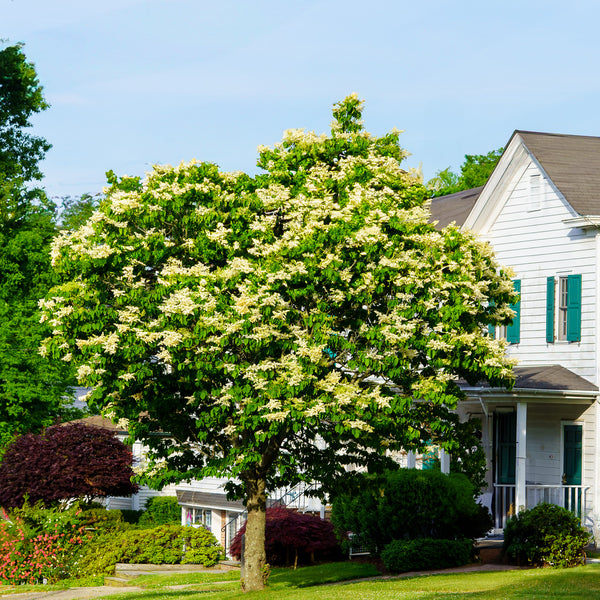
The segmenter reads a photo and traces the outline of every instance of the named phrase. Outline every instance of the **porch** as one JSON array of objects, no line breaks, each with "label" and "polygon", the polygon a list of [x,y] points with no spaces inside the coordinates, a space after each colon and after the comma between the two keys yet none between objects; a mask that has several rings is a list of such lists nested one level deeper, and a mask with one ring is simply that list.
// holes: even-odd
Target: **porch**
[{"label": "porch", "polygon": [[481,422],[482,444],[485,450],[488,470],[487,488],[481,500],[491,511],[496,532],[501,532],[509,517],[544,502],[562,506],[578,516],[586,528],[596,531],[597,510],[595,500],[599,496],[600,482],[596,476],[598,449],[600,445],[600,405],[598,401],[598,387],[560,365],[533,367],[515,367],[515,388],[509,390],[480,386],[465,389],[469,397],[460,407],[463,418],[478,418]]},{"label": "porch", "polygon": [[[580,485],[560,485],[526,484],[525,489],[526,502],[525,508],[530,509],[541,503],[549,503],[558,505],[576,514],[584,525],[586,521],[587,494],[590,488]],[[504,529],[507,519],[516,514],[516,485],[506,484],[494,484],[493,497],[493,503],[494,529],[499,530]]]}]

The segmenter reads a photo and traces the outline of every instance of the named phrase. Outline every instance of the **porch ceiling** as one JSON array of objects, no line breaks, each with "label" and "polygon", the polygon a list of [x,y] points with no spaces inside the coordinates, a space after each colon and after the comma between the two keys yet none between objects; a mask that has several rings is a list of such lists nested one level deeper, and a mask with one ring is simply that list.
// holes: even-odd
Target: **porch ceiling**
[{"label": "porch ceiling", "polygon": [[242,511],[245,507],[241,501],[233,501],[227,500],[226,494],[205,492],[182,490],[176,490],[178,502],[181,505],[190,506],[200,508],[209,508]]}]

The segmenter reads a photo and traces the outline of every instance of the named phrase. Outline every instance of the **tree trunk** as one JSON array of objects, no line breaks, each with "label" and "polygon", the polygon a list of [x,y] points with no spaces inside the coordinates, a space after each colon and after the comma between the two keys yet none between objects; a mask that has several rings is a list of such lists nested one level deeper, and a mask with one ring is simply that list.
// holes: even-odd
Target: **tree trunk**
[{"label": "tree trunk", "polygon": [[265,542],[266,508],[266,481],[264,477],[257,477],[245,480],[247,491],[247,520],[245,536],[244,567],[244,578],[241,585],[245,592],[265,589],[266,580],[265,567],[266,563]]}]

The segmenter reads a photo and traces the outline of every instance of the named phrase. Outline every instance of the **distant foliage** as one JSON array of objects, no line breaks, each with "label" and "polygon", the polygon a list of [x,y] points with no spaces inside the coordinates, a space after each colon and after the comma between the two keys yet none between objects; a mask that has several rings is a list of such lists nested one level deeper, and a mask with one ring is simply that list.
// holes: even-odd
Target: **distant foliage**
[{"label": "distant foliage", "polygon": [[382,475],[355,475],[353,486],[333,499],[333,522],[341,533],[352,532],[359,535],[362,543],[373,551],[380,550],[393,540],[426,538],[447,539],[475,538],[483,535],[493,526],[488,510],[474,502],[473,487],[463,474],[446,475],[434,470],[402,469]]},{"label": "distant foliage", "polygon": [[7,508],[21,506],[27,497],[32,504],[39,501],[50,503],[68,499],[113,495],[118,496],[128,495],[137,491],[138,486],[132,482],[132,456],[130,450],[109,431],[79,423],[71,423],[64,426],[52,426],[40,435],[29,434],[19,437],[9,445],[0,464],[0,506]]},{"label": "distant foliage", "polygon": [[[339,551],[339,543],[335,535],[333,524],[318,517],[307,513],[301,513],[283,507],[266,509],[266,538],[265,545],[268,563],[272,565],[309,560]],[[245,523],[235,537],[230,546],[230,554],[238,559],[241,555],[241,539],[246,529]]]},{"label": "distant foliage", "polygon": [[38,352],[41,341],[53,328],[40,323],[37,300],[46,295],[55,280],[50,264],[50,244],[57,231],[55,220],[55,207],[38,185],[42,175],[39,165],[50,145],[47,141],[30,133],[34,116],[48,108],[34,65],[26,59],[21,43],[0,49],[0,399],[0,452],[17,435],[33,431],[38,432],[65,414],[70,385],[74,383],[72,367],[67,361],[45,359]]},{"label": "distant foliage", "polygon": [[461,170],[460,174],[453,173],[449,167],[443,170],[437,172],[436,176],[427,182],[427,186],[431,191],[434,196],[441,196],[451,194],[460,191],[474,188],[485,185],[491,174],[495,168],[503,152],[503,148],[491,151],[484,155],[465,155],[465,161],[461,166]]},{"label": "distant foliage", "polygon": [[423,538],[412,540],[396,540],[387,545],[380,555],[387,569],[392,573],[439,568],[447,568],[464,565],[471,561],[473,550],[473,545],[471,540],[466,539],[452,540]]},{"label": "distant foliage", "polygon": [[181,510],[176,497],[162,497],[158,496],[147,499],[145,510],[142,514],[139,520],[139,525],[145,527],[155,527],[159,525],[170,524],[181,524]]},{"label": "distant foliage", "polygon": [[585,562],[584,548],[590,542],[590,534],[581,525],[580,520],[576,515],[565,509],[556,505],[544,503],[525,511],[508,520],[504,532],[503,552],[513,563],[540,566],[572,567]]}]

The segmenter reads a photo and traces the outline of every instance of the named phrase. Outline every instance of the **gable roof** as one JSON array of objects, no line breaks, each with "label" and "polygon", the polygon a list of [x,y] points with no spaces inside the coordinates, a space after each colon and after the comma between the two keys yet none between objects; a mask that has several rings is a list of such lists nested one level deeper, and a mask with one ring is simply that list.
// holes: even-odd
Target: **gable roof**
[{"label": "gable roof", "polygon": [[96,415],[94,416],[90,416],[68,422],[63,423],[63,425],[67,425],[71,423],[81,423],[86,425],[108,430],[116,433],[127,434],[127,429],[118,424],[114,423],[109,419],[101,416]]},{"label": "gable roof", "polygon": [[483,189],[483,186],[475,188],[461,191],[448,195],[432,198],[430,207],[431,211],[431,221],[435,222],[436,229],[442,229],[454,221],[458,227],[463,225],[466,218],[469,214]]},{"label": "gable roof", "polygon": [[515,136],[520,136],[525,146],[535,158],[554,184],[577,213],[581,215],[600,215],[600,137],[556,134],[524,131],[517,130],[512,135],[507,147]]},{"label": "gable roof", "polygon": [[[462,191],[431,199],[431,221],[437,222],[436,228],[441,229],[453,221],[459,226],[463,226],[469,220],[469,227],[473,227],[474,221],[484,208],[493,189],[498,185],[516,152],[521,156],[531,155],[575,212],[581,216],[600,216],[600,137],[557,134],[516,130],[508,142],[498,165],[485,186]],[[483,202],[477,204],[479,197]]]}]

